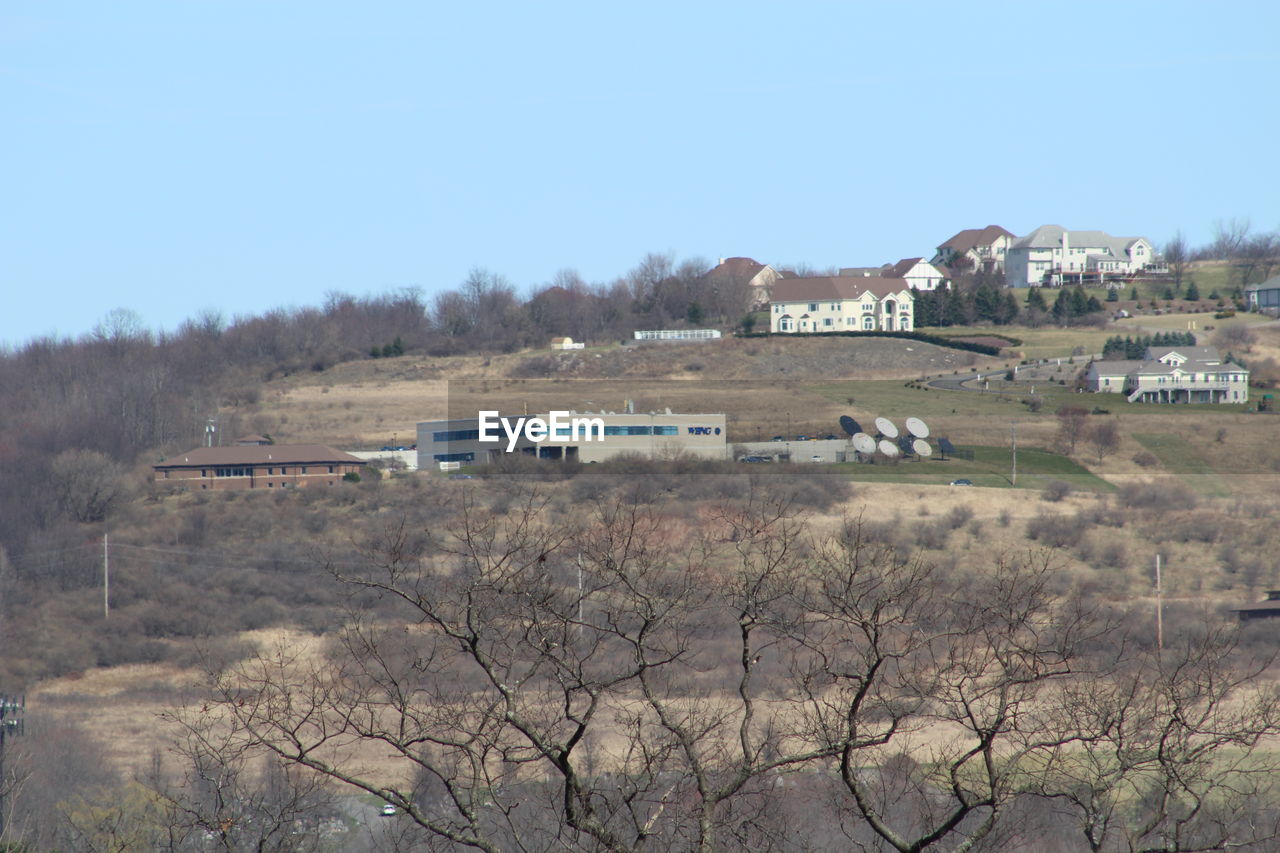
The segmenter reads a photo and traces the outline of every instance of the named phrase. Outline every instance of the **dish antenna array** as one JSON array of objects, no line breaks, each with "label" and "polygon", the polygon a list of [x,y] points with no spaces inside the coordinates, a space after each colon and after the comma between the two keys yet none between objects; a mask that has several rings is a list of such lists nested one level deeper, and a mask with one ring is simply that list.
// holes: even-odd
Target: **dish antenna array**
[{"label": "dish antenna array", "polygon": [[[922,458],[931,456],[934,450],[926,439],[930,436],[930,429],[922,419],[910,417],[905,420],[906,432],[901,432],[895,423],[887,417],[877,417],[874,421],[875,434],[864,431],[855,419],[848,415],[840,417],[840,425],[849,436],[853,448],[864,461],[878,452],[886,458],[892,458],[916,456]],[[944,451],[950,444],[944,438]]]}]

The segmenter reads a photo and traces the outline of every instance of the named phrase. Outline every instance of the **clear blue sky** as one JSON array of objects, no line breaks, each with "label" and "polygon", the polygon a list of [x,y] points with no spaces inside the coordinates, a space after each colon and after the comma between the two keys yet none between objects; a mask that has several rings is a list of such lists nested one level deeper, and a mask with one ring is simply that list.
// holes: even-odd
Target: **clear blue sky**
[{"label": "clear blue sky", "polygon": [[744,254],[774,264],[869,265],[925,253],[959,229],[997,223],[1021,235],[1045,222],[1165,240],[1181,227],[1194,244],[1208,240],[1215,219],[1246,216],[1265,231],[1280,226],[1277,173],[1280,4],[1272,2],[1049,3],[362,3],[206,0],[139,2],[9,0],[0,7],[0,340],[14,345],[40,334],[81,335],[114,307],[133,308],[151,327],[168,329],[209,306],[232,316],[321,302],[329,290],[363,294],[416,285],[428,294],[457,285],[473,265],[490,269],[525,289],[570,266],[592,281],[620,276],[650,250],[709,258]]}]

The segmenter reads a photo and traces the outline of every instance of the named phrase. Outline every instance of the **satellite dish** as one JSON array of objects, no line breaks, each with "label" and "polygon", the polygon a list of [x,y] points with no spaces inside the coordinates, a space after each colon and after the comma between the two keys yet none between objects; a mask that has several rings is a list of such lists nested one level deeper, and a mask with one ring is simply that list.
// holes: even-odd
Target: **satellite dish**
[{"label": "satellite dish", "polygon": [[839,420],[840,426],[848,435],[852,436],[863,431],[858,422],[848,415],[842,415]]},{"label": "satellite dish", "polygon": [[908,431],[913,437],[922,439],[929,437],[929,429],[927,425],[923,420],[913,417],[906,418],[905,424]]},{"label": "satellite dish", "polygon": [[922,439],[918,438],[913,441],[912,446],[915,453],[921,457],[929,457],[932,453],[932,449],[928,443]]},{"label": "satellite dish", "polygon": [[896,438],[899,433],[898,428],[887,418],[879,417],[875,419],[875,424],[880,434],[888,438]]},{"label": "satellite dish", "polygon": [[880,441],[878,446],[881,453],[889,457],[897,457],[900,452],[897,446],[889,440],[885,439]]},{"label": "satellite dish", "polygon": [[852,436],[852,443],[856,451],[866,454],[874,453],[876,448],[876,442],[872,437],[862,432],[858,432]]}]

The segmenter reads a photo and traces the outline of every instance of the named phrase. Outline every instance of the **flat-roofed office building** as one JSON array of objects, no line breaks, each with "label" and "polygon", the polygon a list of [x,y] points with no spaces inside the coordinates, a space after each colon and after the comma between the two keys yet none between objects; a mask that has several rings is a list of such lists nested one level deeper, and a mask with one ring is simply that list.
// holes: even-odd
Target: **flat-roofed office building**
[{"label": "flat-roofed office building", "polygon": [[[713,459],[729,459],[725,414],[622,413],[600,412],[555,412],[558,424],[542,441],[532,441],[525,434],[521,419],[538,418],[550,424],[551,414],[501,415],[510,429],[520,431],[511,452],[552,460],[576,460],[584,463],[599,462],[625,453],[653,458],[671,458],[682,455]],[[481,442],[479,417],[418,423],[419,468],[438,468],[441,463],[486,464],[509,452],[510,439],[501,424],[489,431],[499,439],[494,442]]]}]

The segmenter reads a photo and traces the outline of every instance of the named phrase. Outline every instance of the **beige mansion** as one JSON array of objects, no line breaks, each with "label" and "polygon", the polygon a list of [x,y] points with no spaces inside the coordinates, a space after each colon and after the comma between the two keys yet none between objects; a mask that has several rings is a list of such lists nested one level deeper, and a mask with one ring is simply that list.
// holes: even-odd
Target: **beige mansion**
[{"label": "beige mansion", "polygon": [[837,276],[784,279],[774,283],[770,312],[770,330],[775,333],[802,333],[910,330],[914,328],[914,298],[908,283],[902,279],[856,276]]}]

